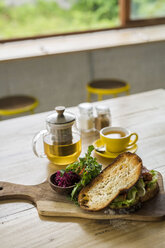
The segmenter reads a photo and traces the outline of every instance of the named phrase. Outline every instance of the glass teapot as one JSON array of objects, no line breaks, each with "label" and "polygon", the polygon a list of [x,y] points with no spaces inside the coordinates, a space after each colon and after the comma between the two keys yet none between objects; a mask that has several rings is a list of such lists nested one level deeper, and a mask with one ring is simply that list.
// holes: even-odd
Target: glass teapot
[{"label": "glass teapot", "polygon": [[[69,112],[65,111],[65,107],[61,106],[59,106],[55,108],[55,112],[49,115],[46,119],[46,129],[48,130],[43,130],[36,134],[33,139],[32,143],[33,145],[33,151],[36,156],[41,157],[41,158],[46,157],[53,163],[59,165],[66,165],[72,163],[77,160],[81,152],[81,138],[77,128],[76,127],[75,118],[74,114]],[[44,146],[44,153],[39,154],[37,150],[37,141],[38,141],[40,137],[42,137]]]}]

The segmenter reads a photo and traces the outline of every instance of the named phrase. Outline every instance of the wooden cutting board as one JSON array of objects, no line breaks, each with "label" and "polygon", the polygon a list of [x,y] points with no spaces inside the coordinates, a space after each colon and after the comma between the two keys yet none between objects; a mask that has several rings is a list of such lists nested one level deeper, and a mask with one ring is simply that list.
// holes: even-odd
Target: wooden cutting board
[{"label": "wooden cutting board", "polygon": [[160,193],[156,197],[145,203],[143,207],[135,212],[131,214],[114,214],[110,213],[107,209],[102,211],[94,212],[90,212],[83,210],[68,199],[68,197],[64,195],[61,195],[52,190],[52,189],[47,181],[37,185],[32,186],[28,186],[16,184],[5,182],[0,182],[0,201],[5,200],[14,199],[18,199],[27,200],[33,203],[36,207],[40,215],[49,216],[77,217],[81,218],[94,219],[122,219],[144,221],[157,221],[165,219],[165,194],[164,190],[162,177],[159,172],[159,177],[158,181],[160,188]]}]

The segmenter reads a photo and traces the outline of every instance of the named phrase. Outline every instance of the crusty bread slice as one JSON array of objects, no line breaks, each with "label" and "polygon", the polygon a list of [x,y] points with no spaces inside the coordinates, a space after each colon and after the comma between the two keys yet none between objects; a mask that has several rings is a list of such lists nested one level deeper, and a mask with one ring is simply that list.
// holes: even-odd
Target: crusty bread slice
[{"label": "crusty bread slice", "polygon": [[122,191],[130,189],[138,180],[141,174],[142,164],[142,160],[135,154],[128,152],[124,152],[117,157],[112,164],[107,167],[89,184],[81,190],[78,197],[78,201],[81,208],[91,211],[97,211],[102,209],[109,205]]}]

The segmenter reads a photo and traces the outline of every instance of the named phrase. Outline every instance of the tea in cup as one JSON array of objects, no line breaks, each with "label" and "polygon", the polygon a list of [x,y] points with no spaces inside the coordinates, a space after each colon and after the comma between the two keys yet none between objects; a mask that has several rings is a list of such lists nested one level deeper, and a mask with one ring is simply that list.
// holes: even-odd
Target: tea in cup
[{"label": "tea in cup", "polygon": [[[107,152],[121,152],[125,150],[130,148],[137,142],[138,138],[138,137],[137,133],[131,133],[128,129],[121,127],[106,127],[100,130],[100,138],[102,142],[105,146]],[[132,137],[134,136],[134,138],[132,141]]]}]

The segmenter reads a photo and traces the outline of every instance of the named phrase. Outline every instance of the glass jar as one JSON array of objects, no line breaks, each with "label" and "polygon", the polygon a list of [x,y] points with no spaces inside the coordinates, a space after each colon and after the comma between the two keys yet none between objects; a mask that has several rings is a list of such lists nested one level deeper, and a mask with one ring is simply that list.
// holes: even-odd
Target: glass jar
[{"label": "glass jar", "polygon": [[97,130],[101,130],[103,128],[111,125],[111,115],[109,107],[105,105],[97,105],[96,108],[95,126],[96,131]]},{"label": "glass jar", "polygon": [[[56,111],[48,116],[46,119],[46,130],[43,130],[36,134],[34,138],[33,139],[33,150],[36,156],[41,157],[41,158],[46,157],[53,163],[59,165],[64,165],[72,163],[77,160],[81,152],[81,139],[80,134],[77,128],[76,127],[75,119],[75,115],[72,113],[65,111],[65,107],[61,106],[55,108]],[[37,150],[37,143],[40,137],[42,137],[44,148],[44,153],[39,153]]]},{"label": "glass jar", "polygon": [[78,126],[80,131],[85,132],[89,132],[94,130],[94,122],[93,107],[91,103],[90,103],[84,102],[86,103],[82,103],[78,105],[79,112],[78,119]]}]

